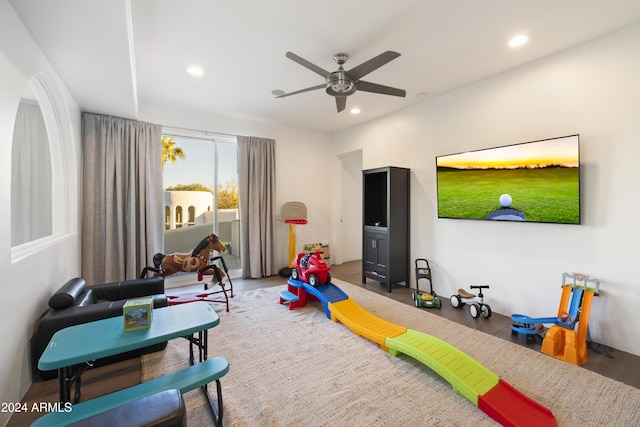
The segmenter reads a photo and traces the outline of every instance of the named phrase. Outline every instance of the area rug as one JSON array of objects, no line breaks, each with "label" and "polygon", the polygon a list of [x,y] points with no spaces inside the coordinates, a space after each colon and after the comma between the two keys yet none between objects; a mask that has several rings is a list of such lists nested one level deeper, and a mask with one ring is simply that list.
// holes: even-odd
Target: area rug
[{"label": "area rug", "polygon": [[[230,312],[226,313],[221,305],[213,305],[221,319],[220,324],[209,332],[209,356],[224,356],[230,363],[230,371],[222,380],[224,403],[223,425],[232,426],[492,426],[499,425],[470,402],[453,391],[451,385],[427,367],[404,355],[394,357],[369,340],[355,335],[344,325],[330,321],[318,302],[293,310],[278,303],[278,292],[286,288],[285,284],[275,287],[239,293],[231,300]],[[335,279],[335,284],[367,311],[390,322],[436,336],[459,348],[529,397],[550,409],[556,417],[559,426],[637,426],[640,419],[640,390],[579,367],[484,333],[455,323],[435,315]],[[188,344],[185,339],[171,340],[166,350],[142,357],[143,381],[188,366]],[[185,394],[189,427],[212,425],[212,419],[200,389]]]}]

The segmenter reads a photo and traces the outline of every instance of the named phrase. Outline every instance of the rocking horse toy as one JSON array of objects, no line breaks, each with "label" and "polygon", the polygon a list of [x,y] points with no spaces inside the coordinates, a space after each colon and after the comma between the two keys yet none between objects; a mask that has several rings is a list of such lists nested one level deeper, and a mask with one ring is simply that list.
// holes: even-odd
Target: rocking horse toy
[{"label": "rocking horse toy", "polygon": [[226,248],[219,239],[218,236],[212,233],[201,240],[199,244],[189,253],[183,254],[177,253],[166,255],[162,253],[156,253],[153,258],[154,267],[157,269],[156,275],[166,276],[171,275],[177,272],[198,272],[209,265],[210,251],[215,250],[219,252],[224,252]]},{"label": "rocking horse toy", "polygon": [[[198,281],[202,281],[204,275],[213,275],[210,287],[205,283],[204,288],[206,290],[216,285],[220,285],[222,290],[206,293],[190,293],[173,296],[169,296],[169,305],[198,301],[219,302],[226,304],[226,311],[229,311],[228,297],[233,297],[233,286],[224,259],[220,256],[210,257],[211,249],[222,253],[226,250],[225,246],[220,240],[218,236],[212,233],[201,240],[191,253],[178,253],[170,254],[156,253],[153,257],[154,267],[145,267],[139,277],[144,278],[150,270],[156,276],[161,276],[165,277],[179,272],[198,273]],[[210,299],[211,296],[220,293],[224,294],[224,299]],[[223,281],[226,277],[229,283],[230,295],[227,295],[227,290]],[[221,263],[225,272],[221,272],[220,268],[213,263],[218,259]]]}]

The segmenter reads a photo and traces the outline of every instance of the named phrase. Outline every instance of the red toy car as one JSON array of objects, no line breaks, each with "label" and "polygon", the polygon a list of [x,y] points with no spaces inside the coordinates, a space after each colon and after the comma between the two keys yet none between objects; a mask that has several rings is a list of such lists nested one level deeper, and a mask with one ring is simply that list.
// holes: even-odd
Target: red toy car
[{"label": "red toy car", "polygon": [[331,276],[329,270],[332,268],[327,265],[319,252],[315,251],[314,253],[299,253],[293,263],[294,266],[291,272],[292,279],[296,280],[300,280],[314,286],[321,284],[329,284],[331,281]]}]

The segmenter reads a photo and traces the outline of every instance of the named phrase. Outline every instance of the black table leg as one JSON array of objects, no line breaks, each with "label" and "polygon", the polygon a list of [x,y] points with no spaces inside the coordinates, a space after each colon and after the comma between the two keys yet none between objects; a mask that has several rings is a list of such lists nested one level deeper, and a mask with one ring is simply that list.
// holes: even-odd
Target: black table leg
[{"label": "black table leg", "polygon": [[[74,404],[79,402],[81,391],[81,376],[88,368],[92,366],[92,362],[88,362],[84,364],[60,368],[58,370],[59,396],[60,403],[66,403],[70,402]],[[72,401],[71,394],[72,387],[74,390],[74,396]]]},{"label": "black table leg", "polygon": [[[185,338],[190,342],[189,347],[189,355],[191,365],[196,364],[195,359],[194,344],[198,349],[198,359],[200,363],[207,359],[208,355],[208,331],[206,330],[198,332],[197,339],[193,334]],[[222,393],[220,380],[216,380],[217,408],[208,390],[208,384],[201,387],[206,398],[214,419],[215,427],[222,427],[223,405]]]},{"label": "black table leg", "polygon": [[58,368],[59,397],[59,401],[62,403],[70,402],[70,392],[67,386],[69,379],[69,373],[70,367]]}]

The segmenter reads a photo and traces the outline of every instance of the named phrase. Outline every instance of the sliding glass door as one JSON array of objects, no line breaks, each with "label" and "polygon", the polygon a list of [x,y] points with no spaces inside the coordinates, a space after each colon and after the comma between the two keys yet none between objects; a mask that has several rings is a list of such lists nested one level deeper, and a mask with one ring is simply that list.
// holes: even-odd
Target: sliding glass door
[{"label": "sliding glass door", "polygon": [[163,175],[165,230],[164,237],[165,253],[188,253],[208,234],[215,233],[225,245],[226,249],[222,256],[233,277],[240,268],[240,219],[238,209],[237,178],[237,147],[235,137],[225,136],[202,132],[180,131],[165,129],[163,139]]}]

